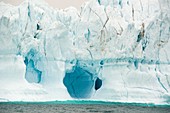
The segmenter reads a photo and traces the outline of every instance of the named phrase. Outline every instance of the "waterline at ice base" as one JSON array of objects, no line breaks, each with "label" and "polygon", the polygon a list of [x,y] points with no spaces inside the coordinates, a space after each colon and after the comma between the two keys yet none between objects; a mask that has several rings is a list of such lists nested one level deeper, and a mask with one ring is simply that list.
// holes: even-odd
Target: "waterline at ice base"
[{"label": "waterline at ice base", "polygon": [[151,103],[158,105],[170,105],[170,44],[169,40],[170,36],[170,0],[91,0],[84,3],[79,11],[73,7],[62,9],[55,9],[50,6],[43,0],[26,0],[18,6],[14,6],[0,2],[0,102],[7,102],[19,101],[30,102],[53,101],[81,100],[102,101],[129,103],[142,103],[146,104]]}]

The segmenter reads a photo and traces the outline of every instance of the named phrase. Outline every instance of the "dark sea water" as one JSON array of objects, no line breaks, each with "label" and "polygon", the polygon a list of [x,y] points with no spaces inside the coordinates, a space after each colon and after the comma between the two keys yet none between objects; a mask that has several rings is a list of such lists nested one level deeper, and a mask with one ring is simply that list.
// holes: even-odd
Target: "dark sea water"
[{"label": "dark sea water", "polygon": [[161,105],[147,104],[129,103],[117,103],[111,102],[93,101],[57,101],[53,102],[1,102],[0,105],[0,113],[170,113],[170,105]]}]

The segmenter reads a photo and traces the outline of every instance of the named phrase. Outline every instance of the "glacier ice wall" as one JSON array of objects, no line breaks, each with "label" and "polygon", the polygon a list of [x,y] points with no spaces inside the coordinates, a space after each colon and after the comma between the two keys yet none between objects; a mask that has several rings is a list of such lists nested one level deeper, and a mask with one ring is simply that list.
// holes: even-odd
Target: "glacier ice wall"
[{"label": "glacier ice wall", "polygon": [[[170,104],[170,48],[169,40],[170,36],[170,0],[91,0],[83,4],[80,11],[72,7],[65,9],[54,9],[42,0],[27,0],[18,6],[14,6],[0,2],[0,80],[0,101],[39,101],[60,100],[85,99],[122,102],[136,102],[145,103],[166,104]],[[102,80],[97,82],[97,80]]]}]

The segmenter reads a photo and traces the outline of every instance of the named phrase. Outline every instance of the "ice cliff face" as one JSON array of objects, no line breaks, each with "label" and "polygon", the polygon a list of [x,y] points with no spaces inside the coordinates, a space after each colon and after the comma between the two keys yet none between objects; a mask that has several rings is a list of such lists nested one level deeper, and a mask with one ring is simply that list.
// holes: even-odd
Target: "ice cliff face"
[{"label": "ice cliff face", "polygon": [[42,0],[30,0],[24,2],[18,6],[13,6],[0,2],[0,80],[0,97],[2,101],[8,100],[11,101],[19,101],[17,100],[29,101],[66,100],[78,98],[87,98],[95,100],[126,102],[136,102],[162,104],[169,104],[170,102],[170,46],[169,40],[170,36],[170,0],[92,0],[82,5],[81,12],[72,7],[62,10],[52,8]]}]

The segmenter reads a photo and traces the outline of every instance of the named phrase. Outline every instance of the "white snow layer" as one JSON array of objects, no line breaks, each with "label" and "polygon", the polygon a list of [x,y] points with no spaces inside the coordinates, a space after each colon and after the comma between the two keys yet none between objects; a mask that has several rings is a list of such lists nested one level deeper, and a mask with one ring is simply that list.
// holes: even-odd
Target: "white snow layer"
[{"label": "white snow layer", "polygon": [[[63,100],[75,100],[68,94],[70,93],[63,83],[63,80],[67,72],[71,71],[76,65],[95,75],[89,80],[93,85],[97,75],[103,82],[100,90],[90,89],[91,95],[87,99],[94,100],[121,102],[151,103],[160,104],[170,104],[170,45],[169,41],[170,35],[170,0],[92,0],[83,4],[80,11],[72,7],[65,9],[54,9],[42,0],[27,0],[18,6],[14,6],[0,2],[0,101],[40,101]],[[78,88],[86,87],[80,82]],[[86,76],[84,74],[80,79]],[[77,93],[82,92],[79,89]]]}]

